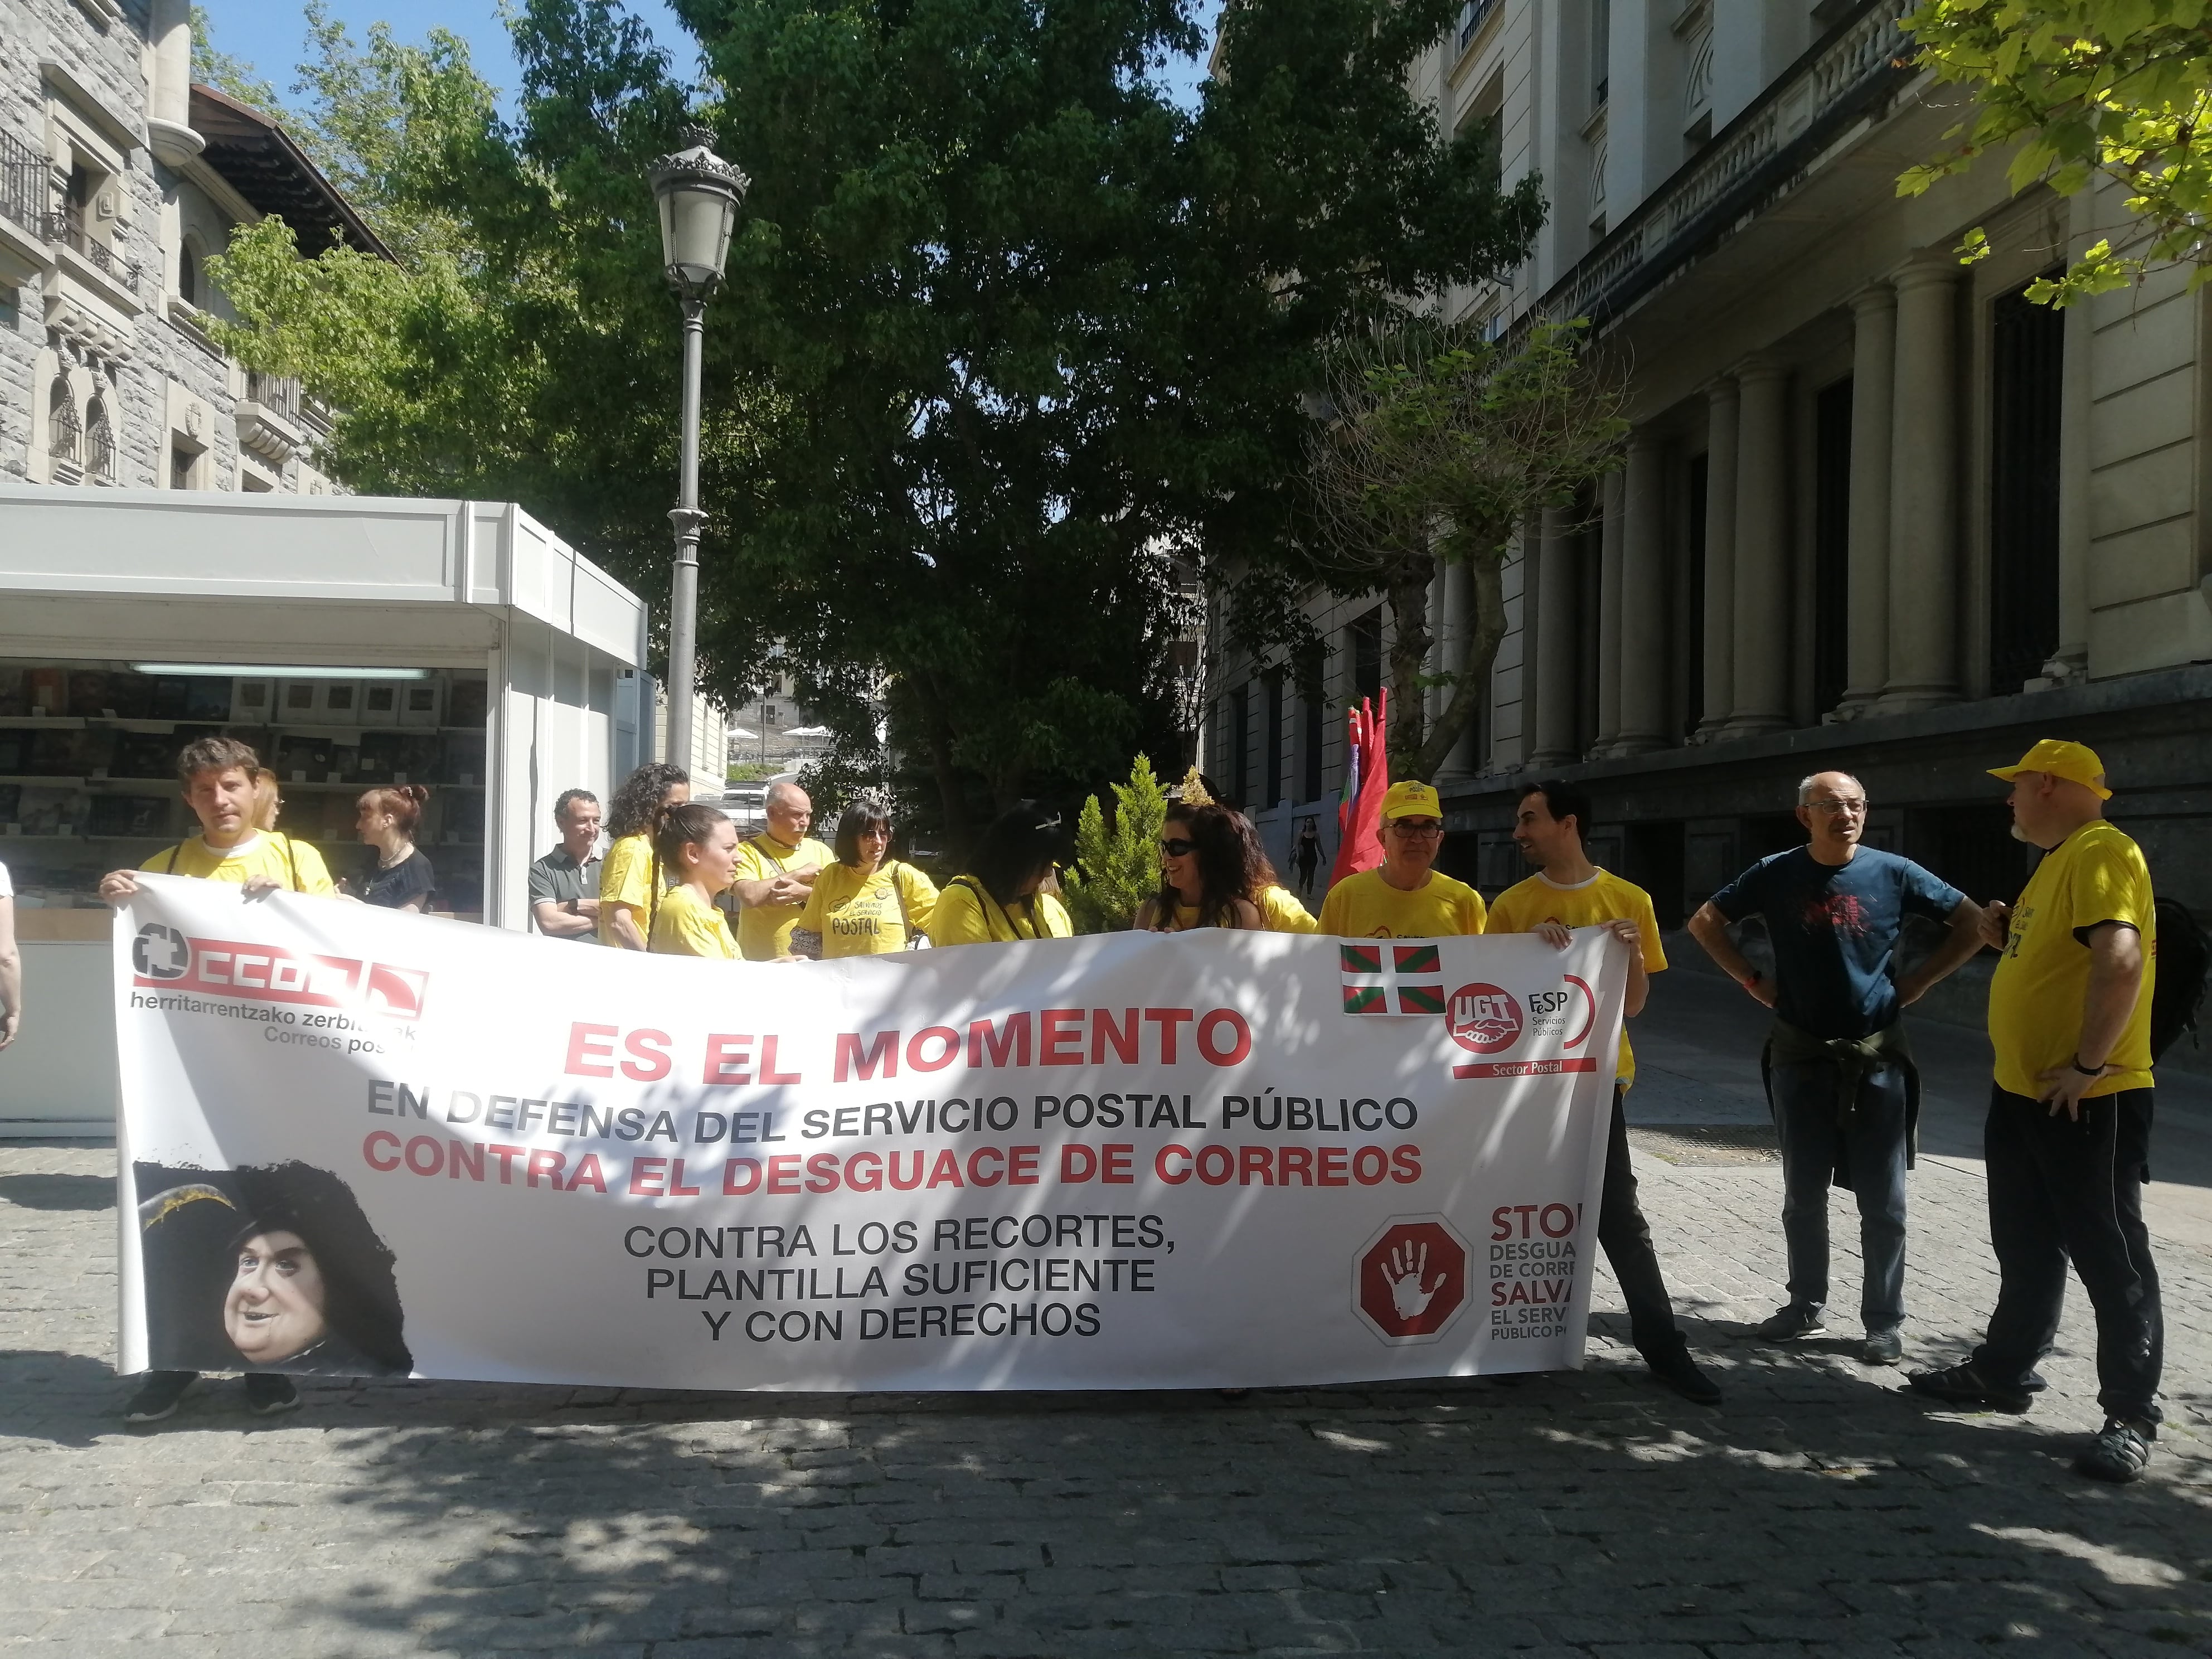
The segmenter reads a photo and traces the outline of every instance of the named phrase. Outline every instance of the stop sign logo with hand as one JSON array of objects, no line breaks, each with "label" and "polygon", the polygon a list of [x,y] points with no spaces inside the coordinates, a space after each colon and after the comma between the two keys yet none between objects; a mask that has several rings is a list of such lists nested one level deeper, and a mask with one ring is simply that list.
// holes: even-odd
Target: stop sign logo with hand
[{"label": "stop sign logo with hand", "polygon": [[1395,1344],[1434,1341],[1451,1325],[1468,1304],[1470,1253],[1463,1239],[1440,1217],[1394,1218],[1370,1239],[1355,1261],[1353,1297],[1356,1310],[1384,1342]]}]

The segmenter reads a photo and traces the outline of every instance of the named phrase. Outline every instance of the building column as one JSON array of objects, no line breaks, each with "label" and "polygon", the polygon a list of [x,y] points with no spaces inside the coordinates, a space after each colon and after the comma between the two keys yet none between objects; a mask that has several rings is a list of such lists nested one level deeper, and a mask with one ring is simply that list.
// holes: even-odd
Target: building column
[{"label": "building column", "polygon": [[[1440,669],[1444,673],[1455,676],[1466,673],[1472,628],[1473,584],[1471,569],[1464,561],[1453,561],[1443,568],[1437,626]],[[1452,745],[1438,769],[1436,781],[1467,781],[1474,776],[1481,702],[1477,702],[1475,712]],[[1439,692],[1439,714],[1456,693],[1448,686]],[[1477,687],[1482,701],[1487,701],[1490,687]]]},{"label": "building column", "polygon": [[1670,745],[1673,741],[1667,675],[1668,617],[1664,541],[1664,444],[1656,433],[1639,428],[1629,437],[1622,487],[1620,705],[1616,755],[1633,755]]},{"label": "building column", "polygon": [[180,167],[204,149],[205,141],[190,125],[192,40],[190,21],[190,0],[152,0],[147,33],[153,54],[151,95],[148,114],[149,146],[156,158],[170,167]]},{"label": "building column", "polygon": [[1739,388],[1733,378],[1723,377],[1710,387],[1703,613],[1702,715],[1697,738],[1708,741],[1726,726],[1733,711],[1735,520],[1738,474]]},{"label": "building column", "polygon": [[1855,295],[1848,544],[1847,688],[1837,712],[1838,719],[1851,720],[1868,711],[1881,697],[1888,678],[1890,519],[1896,319],[1895,291],[1886,283],[1875,283]]},{"label": "building column", "polygon": [[1885,713],[1915,710],[1954,701],[1958,695],[1957,638],[1959,566],[1956,464],[1959,412],[1955,351],[1956,289],[1961,267],[1945,253],[1907,264],[1894,278],[1897,297],[1888,621],[1889,671],[1880,707]]},{"label": "building column", "polygon": [[1532,718],[1523,715],[1532,738],[1528,763],[1534,768],[1553,768],[1581,758],[1575,748],[1577,591],[1575,545],[1570,526],[1572,508],[1551,507],[1543,509],[1536,562],[1535,700]]},{"label": "building column", "polygon": [[1616,471],[1600,480],[1601,529],[1597,698],[1597,731],[1589,755],[1594,758],[1611,753],[1620,737],[1621,724],[1621,672],[1624,492],[1621,475]]},{"label": "building column", "polygon": [[1788,484],[1788,366],[1770,358],[1754,356],[1735,370],[1741,393],[1734,573],[1734,700],[1728,731],[1735,734],[1779,730],[1790,724],[1788,666],[1791,636],[1790,606],[1790,530]]},{"label": "building column", "polygon": [[[2088,568],[2091,535],[2092,418],[2091,365],[2094,326],[2090,304],[2080,302],[2063,310],[2060,453],[2058,644],[2045,673],[2057,684],[2075,683],[2087,678],[2089,614]],[[2069,199],[2069,258],[2079,258],[2095,235],[2094,187],[2083,187]]]}]

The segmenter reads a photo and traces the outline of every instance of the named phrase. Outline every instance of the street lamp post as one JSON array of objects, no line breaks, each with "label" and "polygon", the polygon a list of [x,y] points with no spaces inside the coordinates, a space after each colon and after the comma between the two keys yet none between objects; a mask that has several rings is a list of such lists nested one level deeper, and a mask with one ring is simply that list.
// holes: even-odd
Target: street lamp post
[{"label": "street lamp post", "polygon": [[695,682],[698,538],[706,516],[698,506],[698,459],[704,307],[720,283],[737,211],[750,182],[740,170],[713,153],[708,130],[694,126],[685,131],[686,149],[654,161],[648,172],[658,207],[666,277],[682,307],[684,337],[681,467],[678,505],[669,513],[676,537],[668,654],[670,662],[668,758],[690,769]]}]

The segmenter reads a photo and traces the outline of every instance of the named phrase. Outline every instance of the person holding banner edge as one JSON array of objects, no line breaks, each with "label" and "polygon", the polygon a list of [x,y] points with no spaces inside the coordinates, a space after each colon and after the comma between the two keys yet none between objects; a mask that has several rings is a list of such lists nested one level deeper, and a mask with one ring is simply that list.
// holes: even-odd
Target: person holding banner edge
[{"label": "person holding banner edge", "polygon": [[[1585,843],[1592,808],[1588,794],[1563,781],[1545,780],[1524,787],[1516,811],[1514,840],[1537,872],[1501,895],[1488,908],[1487,933],[1534,933],[1560,950],[1569,946],[1572,927],[1604,927],[1630,949],[1630,970],[1624,999],[1624,1018],[1640,1014],[1648,997],[1650,975],[1667,967],[1652,901],[1644,890],[1589,862]],[[1696,1404],[1717,1405],[1723,1392],[1692,1359],[1675,1317],[1638,1198],[1625,1120],[1625,1097],[1636,1076],[1632,1049],[1624,1029],[1619,1049],[1597,1235],[1627,1304],[1633,1342],[1656,1379]]]},{"label": "person holding banner edge", "polygon": [[1324,899],[1317,930],[1321,934],[1347,938],[1432,938],[1480,934],[1486,930],[1485,902],[1475,889],[1433,870],[1444,830],[1439,795],[1430,784],[1408,780],[1390,786],[1379,809],[1383,862],[1340,879]]},{"label": "person holding banner edge", "polygon": [[[176,763],[185,799],[201,824],[201,834],[146,860],[140,871],[238,884],[248,901],[280,890],[334,897],[337,889],[315,848],[255,827],[256,787],[260,769],[255,751],[241,742],[225,737],[205,737],[185,744]],[[199,1374],[194,1370],[149,1372],[125,1408],[125,1421],[132,1424],[155,1423],[173,1415]],[[249,1409],[258,1416],[295,1410],[301,1401],[291,1378],[280,1373],[254,1371],[243,1379]],[[112,871],[100,883],[98,894],[108,904],[121,908],[138,892],[137,871]]]},{"label": "person holding banner edge", "polygon": [[[1790,1301],[1755,1329],[1761,1339],[1784,1342],[1823,1334],[1829,1283],[1828,1193],[1832,1183],[1854,1191],[1862,1223],[1863,1363],[1893,1365],[1902,1358],[1907,1173],[1913,1165],[1920,1085],[1901,1024],[1902,1012],[1980,949],[1981,909],[1967,896],[1910,860],[1861,844],[1869,808],[1865,789],[1850,774],[1827,770],[1800,781],[1796,816],[1809,834],[1807,844],[1759,861],[1716,893],[1689,919],[1688,930],[1717,964],[1775,1017],[1761,1059],[1783,1157]],[[1948,933],[1926,961],[1907,974],[1896,971],[1895,950],[1907,913],[1947,923]],[[1752,965],[1728,935],[1728,927],[1756,913],[1764,918],[1775,955],[1772,981]]]}]

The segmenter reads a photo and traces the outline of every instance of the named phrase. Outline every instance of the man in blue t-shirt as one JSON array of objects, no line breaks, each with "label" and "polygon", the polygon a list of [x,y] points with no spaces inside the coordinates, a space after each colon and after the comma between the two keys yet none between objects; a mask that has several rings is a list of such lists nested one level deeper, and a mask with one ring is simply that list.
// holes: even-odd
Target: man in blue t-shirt
[{"label": "man in blue t-shirt", "polygon": [[[1810,833],[1808,845],[1762,860],[1714,895],[1689,921],[1689,930],[1718,964],[1777,1017],[1762,1060],[1784,1160],[1790,1302],[1757,1328],[1760,1337],[1782,1341],[1822,1334],[1828,1290],[1828,1191],[1832,1181],[1856,1192],[1864,1262],[1863,1358],[1869,1364],[1896,1364],[1901,1356],[1906,1171],[1910,1166],[1917,1080],[1899,1025],[1900,1012],[1979,949],[1980,907],[1913,861],[1860,844],[1868,811],[1864,789],[1850,774],[1824,771],[1801,782],[1796,815]],[[1900,978],[1895,975],[1895,945],[1908,912],[1947,922],[1948,934],[1925,963]],[[1771,981],[1745,958],[1727,930],[1754,914],[1764,919],[1775,957]]]}]

